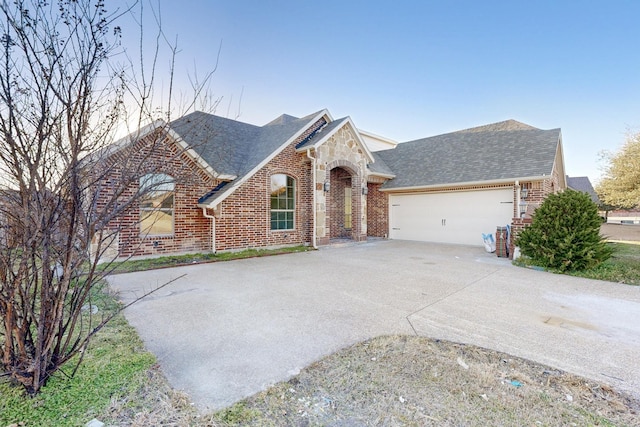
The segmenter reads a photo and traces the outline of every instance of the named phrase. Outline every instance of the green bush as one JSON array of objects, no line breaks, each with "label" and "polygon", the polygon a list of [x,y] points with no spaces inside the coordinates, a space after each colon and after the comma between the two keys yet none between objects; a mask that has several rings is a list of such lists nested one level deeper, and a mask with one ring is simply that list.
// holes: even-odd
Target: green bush
[{"label": "green bush", "polygon": [[563,192],[550,195],[535,212],[531,225],[520,232],[515,242],[520,248],[522,254],[529,258],[533,264],[558,271],[578,271],[593,268],[609,258],[612,252],[600,235],[600,227],[601,223],[597,207],[586,193],[569,190]]}]

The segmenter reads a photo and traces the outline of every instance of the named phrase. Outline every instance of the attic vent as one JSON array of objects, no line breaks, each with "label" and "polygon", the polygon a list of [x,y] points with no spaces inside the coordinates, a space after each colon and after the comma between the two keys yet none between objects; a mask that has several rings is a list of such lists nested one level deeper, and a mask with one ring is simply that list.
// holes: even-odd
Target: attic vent
[{"label": "attic vent", "polygon": [[318,133],[322,131],[327,125],[327,121],[323,118],[318,121],[322,123],[306,137],[300,142],[296,144],[296,148],[298,148],[304,145],[305,144]]},{"label": "attic vent", "polygon": [[203,203],[209,198],[213,196],[229,183],[225,181],[219,184],[214,188],[198,200],[198,203]]}]

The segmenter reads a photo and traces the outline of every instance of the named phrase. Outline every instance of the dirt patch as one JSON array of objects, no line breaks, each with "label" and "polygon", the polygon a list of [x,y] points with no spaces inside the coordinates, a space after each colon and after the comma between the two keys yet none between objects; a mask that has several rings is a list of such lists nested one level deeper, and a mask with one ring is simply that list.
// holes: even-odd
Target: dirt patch
[{"label": "dirt patch", "polygon": [[640,401],[635,397],[618,393],[606,385],[578,377],[547,366],[482,348],[413,336],[393,336],[376,338],[336,353],[310,366],[288,382],[280,383],[214,416],[219,425],[288,426],[437,426],[535,425],[556,426],[606,425],[637,426]]},{"label": "dirt patch", "polygon": [[605,236],[606,238],[611,240],[634,241],[640,241],[640,225],[633,224],[611,224],[605,223],[601,225],[601,235]]},{"label": "dirt patch", "polygon": [[156,367],[149,371],[148,381],[136,394],[114,402],[107,412],[99,418],[111,426],[336,426],[485,426],[489,425],[552,426],[639,426],[640,402],[639,397],[619,393],[606,385],[566,373],[560,370],[502,353],[473,346],[413,336],[386,336],[360,343],[329,356],[311,365],[289,381],[280,383],[225,410],[211,414],[199,414],[185,394],[173,390]]},{"label": "dirt patch", "polygon": [[98,418],[108,426],[115,427],[178,426],[215,426],[215,424],[203,422],[194,406],[190,402],[189,398],[185,393],[172,389],[157,365],[147,371],[147,380],[144,384],[135,394],[119,399],[113,399],[109,408]]}]

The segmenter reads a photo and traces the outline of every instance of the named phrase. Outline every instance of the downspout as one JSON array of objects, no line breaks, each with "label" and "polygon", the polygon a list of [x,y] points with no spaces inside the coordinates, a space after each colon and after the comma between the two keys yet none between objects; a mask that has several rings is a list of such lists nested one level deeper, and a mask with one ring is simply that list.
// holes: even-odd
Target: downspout
[{"label": "downspout", "polygon": [[[522,218],[520,211],[521,195],[521,187],[518,179],[515,181],[516,191],[516,198],[515,209],[516,213],[515,217]],[[510,256],[511,260],[516,260],[520,256],[520,252],[519,247],[515,246],[515,241],[514,244],[513,251]],[[509,248],[511,247],[510,244],[512,242],[509,242]],[[512,232],[513,234],[513,229]]]},{"label": "downspout", "polygon": [[317,245],[316,228],[316,221],[317,213],[316,215],[317,204],[316,200],[317,196],[316,185],[317,187],[316,176],[317,172],[316,171],[317,158],[310,155],[310,148],[307,148],[306,153],[307,157],[312,161],[312,182],[313,204],[312,209],[313,213],[312,230],[312,246],[314,249],[318,249]]},{"label": "downspout", "polygon": [[211,219],[211,251],[215,256],[216,252],[215,233],[215,217],[214,215],[210,215],[207,213],[207,209],[206,207],[202,207],[202,212],[204,217],[207,218]]},{"label": "downspout", "polygon": [[515,217],[521,218],[520,209],[521,189],[520,185],[519,180],[515,181],[516,190],[516,194],[515,213],[514,217]]}]

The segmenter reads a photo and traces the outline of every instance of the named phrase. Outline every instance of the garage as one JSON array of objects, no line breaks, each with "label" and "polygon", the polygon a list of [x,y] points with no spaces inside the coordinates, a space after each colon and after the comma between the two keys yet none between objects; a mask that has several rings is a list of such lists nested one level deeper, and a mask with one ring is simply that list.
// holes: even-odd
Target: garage
[{"label": "garage", "polygon": [[495,233],[497,225],[504,226],[511,223],[513,215],[513,188],[508,188],[450,192],[403,194],[389,194],[389,201],[390,239],[409,240],[482,246],[482,233]]}]

